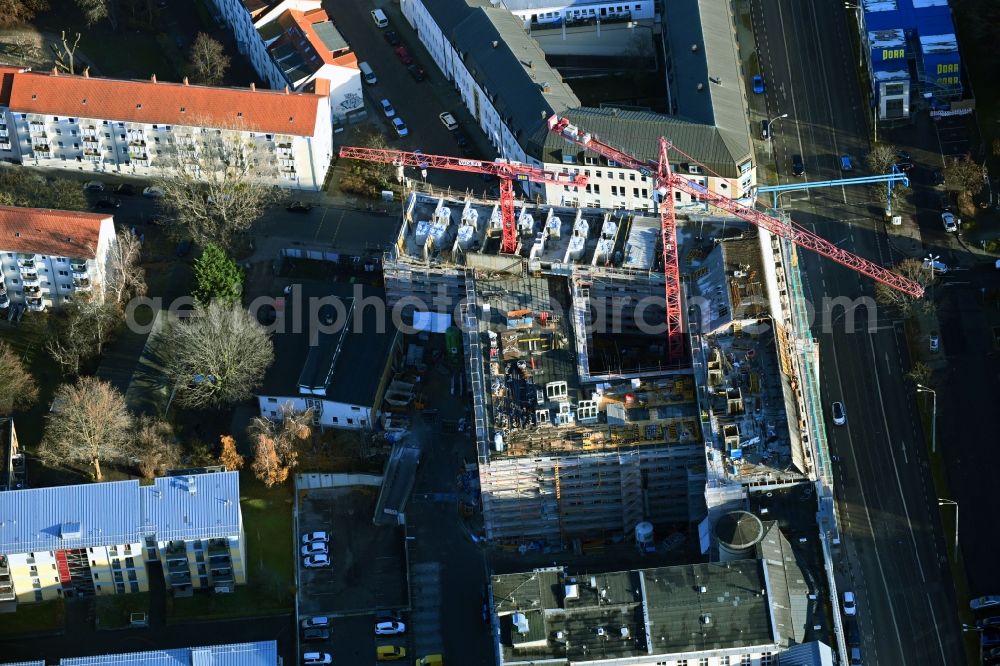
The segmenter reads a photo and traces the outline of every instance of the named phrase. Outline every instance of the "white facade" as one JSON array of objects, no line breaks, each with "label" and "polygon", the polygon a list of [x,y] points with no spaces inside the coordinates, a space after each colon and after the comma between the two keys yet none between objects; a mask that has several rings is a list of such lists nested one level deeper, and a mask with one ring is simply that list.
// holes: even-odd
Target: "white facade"
[{"label": "white facade", "polygon": [[[322,11],[320,0],[283,0],[271,6],[252,13],[242,0],[214,0],[217,8],[232,29],[240,52],[247,56],[255,70],[270,88],[280,90],[286,86],[295,91],[303,90],[317,79],[324,79],[330,82],[330,104],[333,117],[342,121],[348,114],[364,109],[361,78],[355,55],[350,50],[343,54],[330,54],[321,43],[316,43],[315,34],[306,34],[311,46],[319,53],[322,62],[318,67],[301,70],[302,75],[293,80],[287,76],[268,50],[281,35],[264,29],[268,27],[274,28],[279,20],[288,20],[287,12],[311,12]],[[264,32],[275,36],[266,38]]]},{"label": "white facade", "polygon": [[512,0],[504,4],[513,14],[525,20],[526,24],[558,24],[564,21],[571,26],[574,21],[623,19],[638,20],[655,18],[655,3],[651,0],[640,0],[600,2],[571,2],[555,0]]},{"label": "white facade", "polygon": [[[40,240],[23,244],[19,249],[0,249],[0,309],[7,309],[12,302],[25,304],[29,310],[38,311],[67,302],[81,294],[93,295],[99,300],[103,300],[103,287],[107,273],[110,254],[116,240],[112,217],[100,219],[96,245],[89,257],[82,252],[72,252],[73,256],[65,256],[66,250]],[[14,209],[14,215],[22,213],[33,218],[33,222],[51,211],[37,211],[33,209]],[[5,211],[13,210],[0,206],[0,231],[5,230]],[[72,223],[74,214],[67,212],[67,220]],[[2,233],[8,240],[13,233]],[[94,218],[101,216],[84,214]]]},{"label": "white facade", "polygon": [[302,412],[312,408],[314,416],[313,423],[318,426],[355,430],[368,430],[379,420],[379,414],[370,406],[356,405],[328,400],[323,398],[267,396],[259,394],[258,401],[261,415],[272,420],[280,420],[283,406],[297,412]]},{"label": "white facade", "polygon": [[[585,188],[554,185],[544,185],[544,194],[547,204],[558,205],[648,211],[654,211],[652,179],[631,169],[608,167],[606,159],[598,158],[589,165],[569,167],[561,163],[545,163],[544,168],[552,172],[585,174],[590,181]],[[683,177],[717,194],[738,199],[750,196],[755,182],[755,167],[739,178],[728,178],[690,174],[679,174]],[[674,190],[675,208],[701,209],[705,205],[688,193]]]},{"label": "white facade", "polygon": [[540,166],[537,160],[529,159],[509,128],[503,123],[496,109],[485,92],[478,84],[424,5],[418,0],[399,0],[403,15],[418,34],[422,43],[441,72],[458,89],[463,102],[490,142],[504,158]]}]

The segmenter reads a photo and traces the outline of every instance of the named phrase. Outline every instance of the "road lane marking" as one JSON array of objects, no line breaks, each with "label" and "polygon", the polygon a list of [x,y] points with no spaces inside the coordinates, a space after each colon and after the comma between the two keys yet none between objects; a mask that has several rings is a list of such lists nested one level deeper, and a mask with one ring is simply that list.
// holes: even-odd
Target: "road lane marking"
[{"label": "road lane marking", "polygon": [[[906,496],[903,491],[889,433],[890,432],[884,407],[884,402],[877,368],[875,368],[875,379],[876,387],[879,398],[878,402],[885,430],[884,430],[897,486],[902,504],[914,550],[915,557],[921,577],[921,582],[926,584],[926,579],[920,558],[919,550],[917,546],[911,520],[907,506]],[[871,336],[867,336],[872,357],[876,356]],[[939,631],[936,626],[934,631]]]},{"label": "road lane marking", "polygon": [[[893,627],[897,640],[895,644],[899,650],[904,662],[903,644],[895,613],[892,594],[890,592],[879,552],[878,541],[874,537],[874,528],[862,479],[854,450],[853,441],[849,426],[846,432],[848,441],[851,451],[851,457],[858,489],[861,495],[863,509],[868,525],[868,532],[872,535],[871,546],[875,554],[877,566],[890,613]],[[830,347],[832,351],[836,378],[840,395],[843,395],[843,383],[840,376],[840,366],[837,356],[836,345],[831,336],[831,343]]]},{"label": "road lane marking", "polygon": [[[942,658],[942,663],[947,663],[947,660],[941,639],[940,632],[936,630],[935,633],[937,637],[939,648]],[[936,629],[938,625],[933,608],[933,604],[929,592],[926,592],[927,601],[931,612],[933,623]]]}]

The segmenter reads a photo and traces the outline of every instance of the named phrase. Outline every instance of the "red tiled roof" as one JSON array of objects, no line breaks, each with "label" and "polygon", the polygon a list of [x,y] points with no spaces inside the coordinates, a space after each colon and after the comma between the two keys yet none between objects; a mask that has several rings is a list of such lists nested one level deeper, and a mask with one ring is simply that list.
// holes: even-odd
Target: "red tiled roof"
[{"label": "red tiled roof", "polygon": [[304,93],[201,86],[149,81],[134,81],[34,72],[14,74],[9,105],[12,111],[129,122],[214,127],[240,127],[252,131],[303,136],[311,136],[314,132],[320,96]]},{"label": "red tiled roof", "polygon": [[63,257],[90,259],[95,258],[101,224],[109,215],[46,209],[0,206],[0,251],[32,253]]}]

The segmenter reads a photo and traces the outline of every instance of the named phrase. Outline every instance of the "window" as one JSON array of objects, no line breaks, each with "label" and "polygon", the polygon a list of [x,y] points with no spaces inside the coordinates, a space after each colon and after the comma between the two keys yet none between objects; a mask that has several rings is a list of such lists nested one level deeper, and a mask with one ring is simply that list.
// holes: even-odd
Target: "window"
[{"label": "window", "polygon": [[640,189],[638,188],[633,188],[633,196],[638,197],[640,196]]},{"label": "window", "polygon": [[728,655],[720,657],[720,662],[719,666],[730,666],[730,657]]},{"label": "window", "polygon": [[703,657],[699,659],[699,666],[709,666],[709,661],[707,657]]},{"label": "window", "polygon": [[619,180],[624,180],[625,178],[625,173],[623,172],[619,172],[618,174]]},{"label": "window", "polygon": [[278,399],[274,398],[269,398],[267,399],[268,403],[276,403]]},{"label": "window", "polygon": [[[59,272],[58,270],[58,275],[63,276],[67,276],[69,275],[68,271],[64,271],[60,270]],[[112,552],[115,552],[114,548]]]},{"label": "window", "polygon": [[353,418],[347,418],[347,423],[349,424],[353,424]]},{"label": "window", "polygon": [[612,185],[611,188],[611,193],[614,197],[618,195],[618,188],[616,185]]},{"label": "window", "polygon": [[629,180],[631,181],[635,181],[636,179],[636,174],[634,173],[630,173],[629,176]]},{"label": "window", "polygon": [[740,662],[741,666],[752,666],[752,659],[750,655],[742,655]]},{"label": "window", "polygon": [[53,119],[54,122],[59,122],[59,118],[58,116],[54,116]]},{"label": "window", "polygon": [[138,583],[134,581],[130,581],[130,589],[131,593],[138,593],[140,590]]},{"label": "window", "polygon": [[335,416],[333,417],[332,418],[332,423],[336,423],[335,424],[339,422],[339,418]]},{"label": "window", "polygon": [[99,578],[99,573],[95,572],[93,575],[94,580],[98,580]]},{"label": "window", "polygon": [[34,595],[35,593],[35,601],[39,601],[39,602],[43,600],[43,598],[41,590],[36,589]]},{"label": "window", "polygon": [[760,662],[761,666],[772,666],[774,663],[774,655],[771,653],[763,653],[761,656],[761,660]]}]

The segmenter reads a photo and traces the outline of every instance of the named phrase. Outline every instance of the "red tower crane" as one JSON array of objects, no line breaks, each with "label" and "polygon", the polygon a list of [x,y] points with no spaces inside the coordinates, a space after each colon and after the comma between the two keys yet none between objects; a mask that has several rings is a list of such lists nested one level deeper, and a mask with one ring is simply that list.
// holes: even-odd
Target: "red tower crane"
[{"label": "red tower crane", "polygon": [[[918,283],[839,247],[792,221],[787,223],[742,204],[728,197],[717,194],[700,185],[672,172],[668,159],[668,149],[679,150],[664,138],[659,139],[659,162],[641,160],[602,142],[585,131],[572,125],[567,119],[553,115],[548,120],[549,130],[620,165],[654,178],[654,188],[660,199],[661,230],[665,279],[668,352],[669,360],[674,363],[684,363],[684,341],[680,300],[680,281],[676,239],[676,223],[672,191],[676,189],[686,192],[707,203],[803,247],[835,261],[892,288],[916,298],[923,296],[923,287]],[[685,155],[693,164],[701,164],[689,156]],[[701,165],[705,172],[711,173],[710,169]]]},{"label": "red tower crane", "polygon": [[485,161],[412,152],[344,146],[339,149],[339,157],[403,166],[438,169],[485,174],[497,177],[500,183],[500,200],[502,220],[502,231],[501,252],[511,254],[517,251],[517,236],[514,212],[514,180],[577,187],[585,187],[588,181],[586,175],[574,174],[561,174],[518,162],[505,160]]}]

